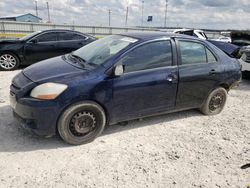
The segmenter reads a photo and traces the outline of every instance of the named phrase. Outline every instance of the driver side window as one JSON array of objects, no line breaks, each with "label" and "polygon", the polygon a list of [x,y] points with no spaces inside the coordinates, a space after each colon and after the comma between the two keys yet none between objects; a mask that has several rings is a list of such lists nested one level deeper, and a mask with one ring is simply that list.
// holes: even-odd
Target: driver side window
[{"label": "driver side window", "polygon": [[171,42],[169,41],[155,41],[157,42],[152,42],[138,47],[133,50],[130,52],[121,60],[125,70],[124,71],[125,73],[137,71],[162,67],[171,66],[172,64],[172,53]]},{"label": "driver side window", "polygon": [[50,42],[57,41],[57,33],[47,33],[43,34],[35,38],[37,41],[38,42]]}]

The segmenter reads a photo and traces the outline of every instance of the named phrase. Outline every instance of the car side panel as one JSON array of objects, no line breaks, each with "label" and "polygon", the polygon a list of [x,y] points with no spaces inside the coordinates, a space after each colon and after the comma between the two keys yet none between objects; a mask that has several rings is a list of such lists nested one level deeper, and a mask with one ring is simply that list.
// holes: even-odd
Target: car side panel
[{"label": "car side panel", "polygon": [[[194,64],[182,65],[181,58],[181,54],[178,39],[176,39],[178,56],[179,74],[179,80],[177,97],[176,104],[176,109],[191,108],[197,108],[201,107],[201,106],[208,95],[214,88],[218,87],[223,80],[224,76],[224,65],[221,61],[220,57],[216,55],[217,62],[210,63],[204,62],[205,63]],[[207,44],[202,41],[200,41],[189,39],[183,39],[188,42],[197,42],[203,45],[209,49],[214,52]]]},{"label": "car side panel", "polygon": [[89,43],[91,43],[87,40],[70,40],[66,41],[58,41],[58,55],[63,55],[68,53],[72,53],[71,52],[76,50],[84,46]]},{"label": "car side panel", "polygon": [[[176,103],[176,108],[195,108],[200,107],[210,91],[217,86],[218,86],[223,78],[224,71],[223,64],[217,63],[203,63],[205,64],[189,65],[179,66],[179,81],[177,98]],[[214,74],[210,71],[215,70]]]},{"label": "car side panel", "polygon": [[39,61],[53,57],[57,56],[57,48],[58,42],[54,41],[50,42],[46,42],[34,43],[26,43],[24,49],[25,55],[25,59],[29,64],[38,62]]},{"label": "car side panel", "polygon": [[224,73],[222,81],[221,85],[222,84],[226,84],[229,88],[229,89],[234,85],[239,83],[241,79],[242,74],[241,73],[241,67],[240,62],[236,59],[232,58],[228,58],[224,63]]},{"label": "car side panel", "polygon": [[13,43],[11,44],[5,44],[1,45],[0,43],[0,54],[2,53],[9,52],[14,53],[19,59],[21,64],[25,64],[24,59],[24,43]]}]

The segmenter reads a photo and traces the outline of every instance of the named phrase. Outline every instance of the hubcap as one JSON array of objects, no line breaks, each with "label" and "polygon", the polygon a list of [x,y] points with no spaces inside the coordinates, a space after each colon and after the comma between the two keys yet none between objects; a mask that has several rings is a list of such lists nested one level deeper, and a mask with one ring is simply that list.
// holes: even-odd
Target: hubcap
[{"label": "hubcap", "polygon": [[83,111],[85,112],[80,112],[75,114],[72,118],[70,122],[70,129],[71,133],[75,136],[83,136],[91,132],[95,129],[96,125],[96,119],[93,113]]},{"label": "hubcap", "polygon": [[4,54],[0,56],[0,66],[5,69],[7,70],[11,69],[15,67],[17,62],[16,61],[15,57],[11,56],[13,55],[8,54]]},{"label": "hubcap", "polygon": [[209,104],[209,107],[210,111],[214,111],[221,108],[223,106],[224,100],[224,95],[222,93],[218,93],[214,95],[211,100]]}]

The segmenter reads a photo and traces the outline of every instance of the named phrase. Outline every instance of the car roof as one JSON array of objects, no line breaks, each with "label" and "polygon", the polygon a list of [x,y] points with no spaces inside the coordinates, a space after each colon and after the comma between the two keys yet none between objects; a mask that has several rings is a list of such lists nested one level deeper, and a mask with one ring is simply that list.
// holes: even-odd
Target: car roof
[{"label": "car roof", "polygon": [[56,32],[60,31],[69,32],[75,32],[80,33],[77,31],[66,29],[46,29],[44,30],[39,31],[42,32]]},{"label": "car roof", "polygon": [[40,33],[49,32],[72,32],[76,33],[89,37],[95,38],[96,37],[92,35],[87,33],[83,33],[79,31],[72,30],[66,29],[47,29],[39,31]]},{"label": "car roof", "polygon": [[129,37],[134,38],[141,40],[150,40],[162,38],[164,37],[169,38],[182,38],[199,40],[198,38],[191,36],[180,34],[166,32],[154,31],[144,31],[140,32],[129,32],[121,34],[120,35]]}]

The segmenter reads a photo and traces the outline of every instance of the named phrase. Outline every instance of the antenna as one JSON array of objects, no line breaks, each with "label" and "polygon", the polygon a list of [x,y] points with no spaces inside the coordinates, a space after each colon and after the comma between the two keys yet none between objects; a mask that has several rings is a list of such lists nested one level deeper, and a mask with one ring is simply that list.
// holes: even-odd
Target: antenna
[{"label": "antenna", "polygon": [[167,16],[167,12],[168,4],[168,0],[166,0],[165,14],[164,26],[166,29]]},{"label": "antenna", "polygon": [[48,22],[51,23],[50,14],[49,8],[49,4],[47,0],[46,5],[47,3],[48,16]]}]

